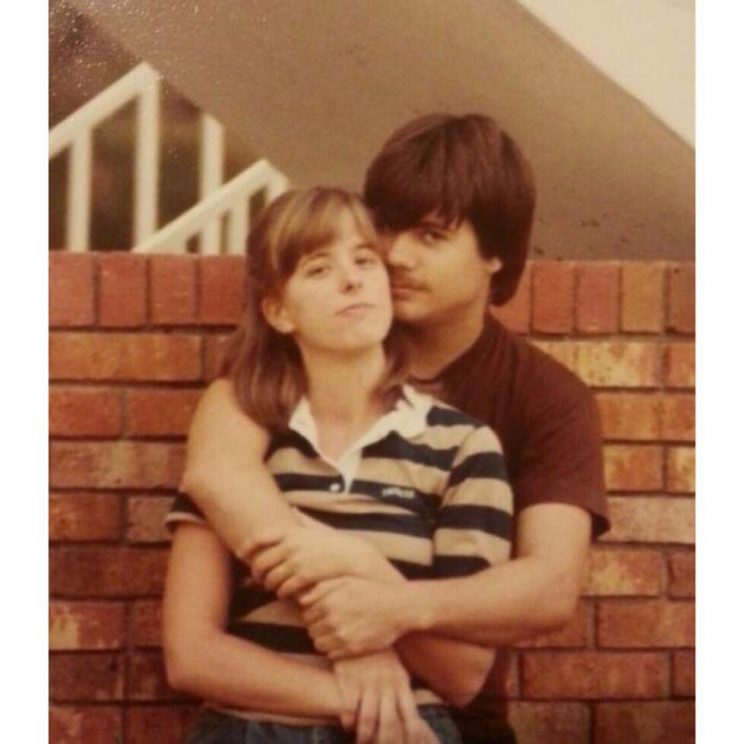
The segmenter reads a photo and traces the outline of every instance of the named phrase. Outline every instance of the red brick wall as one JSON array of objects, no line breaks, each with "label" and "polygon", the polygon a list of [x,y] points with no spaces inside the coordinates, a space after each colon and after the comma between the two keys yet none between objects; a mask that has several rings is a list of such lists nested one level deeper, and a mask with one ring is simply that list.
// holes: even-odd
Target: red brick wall
[{"label": "red brick wall", "polygon": [[[82,255],[51,253],[50,538],[52,743],[176,744],[193,714],[193,704],[171,693],[164,682],[159,646],[158,608],[168,543],[161,522],[179,479],[185,430],[202,386],[213,376],[220,342],[240,313],[243,262],[238,258],[144,257],[126,254]],[[513,719],[524,744],[683,744],[694,741],[694,267],[689,264],[538,261],[532,264],[514,301],[498,313],[508,325],[528,335],[595,387],[604,423],[606,464],[613,529],[593,550],[583,598],[574,621],[563,631],[523,644],[516,655],[511,682]]]}]

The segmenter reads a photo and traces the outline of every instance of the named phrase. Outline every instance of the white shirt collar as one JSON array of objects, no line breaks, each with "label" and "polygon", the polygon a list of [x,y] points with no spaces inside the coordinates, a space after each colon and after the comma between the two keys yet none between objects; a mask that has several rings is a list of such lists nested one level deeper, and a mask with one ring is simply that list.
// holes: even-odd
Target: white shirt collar
[{"label": "white shirt collar", "polygon": [[322,453],[319,446],[317,426],[311,411],[308,399],[303,396],[292,413],[288,426],[309,441],[321,458],[343,472],[354,462],[358,465],[358,457],[363,448],[382,439],[394,430],[404,438],[410,438],[419,434],[425,429],[427,416],[433,402],[431,397],[417,391],[409,385],[402,385],[402,394],[391,411],[384,414],[371,426],[369,430],[353,443],[349,447],[336,463]]}]

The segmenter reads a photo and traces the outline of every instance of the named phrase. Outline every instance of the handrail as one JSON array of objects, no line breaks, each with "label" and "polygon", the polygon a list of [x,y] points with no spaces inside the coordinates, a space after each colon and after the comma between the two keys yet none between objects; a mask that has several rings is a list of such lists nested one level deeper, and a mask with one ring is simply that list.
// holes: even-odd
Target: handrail
[{"label": "handrail", "polygon": [[221,247],[221,218],[227,213],[226,251],[240,254],[249,228],[248,201],[253,194],[265,190],[269,201],[287,188],[288,179],[264,160],[256,163],[228,184],[221,185],[224,171],[224,130],[221,124],[205,112],[201,113],[199,163],[200,174],[199,185],[201,202],[158,232],[158,205],[160,130],[160,75],[148,63],[141,63],[53,128],[49,135],[49,159],[69,148],[66,248],[71,251],[88,251],[90,242],[91,188],[93,157],[93,129],[130,101],[137,100],[134,177],[133,231],[134,252],[152,252],[156,250],[185,252],[187,240],[199,234],[199,250],[205,254],[218,254]]},{"label": "handrail", "polygon": [[288,179],[263,158],[209,195],[168,225],[135,246],[132,250],[137,253],[184,253],[186,241],[202,232],[205,226],[227,214],[228,224],[227,252],[233,254],[243,253],[245,239],[249,228],[248,199],[256,192],[266,188],[266,201],[270,201],[287,189]]},{"label": "handrail", "polygon": [[133,213],[135,243],[143,240],[157,229],[159,157],[159,128],[160,76],[148,63],[143,62],[54,127],[49,133],[49,155],[50,159],[69,147],[71,154],[68,169],[68,190],[66,228],[66,248],[71,251],[88,251],[90,236],[92,157],[92,134],[95,127],[126,104],[137,99],[134,205]]},{"label": "handrail", "polygon": [[149,86],[157,88],[160,80],[159,74],[147,63],[143,62],[122,77],[55,126],[49,133],[49,158],[54,157],[67,147],[73,144],[81,129],[91,129],[136,97]]}]

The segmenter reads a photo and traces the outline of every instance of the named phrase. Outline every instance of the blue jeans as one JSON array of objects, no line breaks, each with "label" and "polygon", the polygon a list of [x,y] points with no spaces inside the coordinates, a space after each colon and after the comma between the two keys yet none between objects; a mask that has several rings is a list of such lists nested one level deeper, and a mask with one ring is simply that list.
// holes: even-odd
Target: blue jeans
[{"label": "blue jeans", "polygon": [[[354,735],[335,725],[307,726],[295,726],[277,723],[253,721],[213,711],[207,711],[198,722],[187,740],[187,744],[354,744]],[[463,744],[460,736],[446,708],[439,706],[423,706],[418,709],[421,716],[435,733],[441,744]]]}]

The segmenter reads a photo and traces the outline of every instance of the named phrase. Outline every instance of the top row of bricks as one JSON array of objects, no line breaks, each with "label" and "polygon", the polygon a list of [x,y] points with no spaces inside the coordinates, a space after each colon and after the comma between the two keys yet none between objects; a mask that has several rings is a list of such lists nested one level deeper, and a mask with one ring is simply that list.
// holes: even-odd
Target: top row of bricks
[{"label": "top row of bricks", "polygon": [[[137,328],[151,326],[233,325],[240,319],[244,289],[244,261],[242,257],[147,256],[123,252],[79,254],[54,252],[50,253],[50,326],[55,327]],[[513,330],[524,333],[552,334],[672,333],[693,335],[695,328],[695,272],[694,263],[535,260],[529,263],[516,295],[505,307],[494,309],[494,314]]]}]

